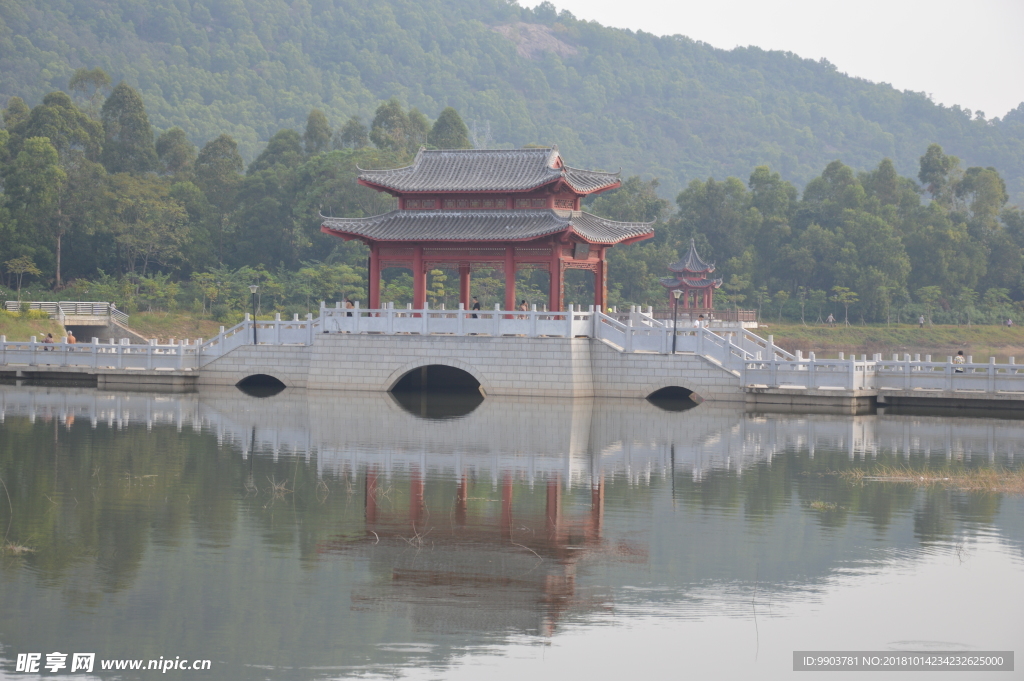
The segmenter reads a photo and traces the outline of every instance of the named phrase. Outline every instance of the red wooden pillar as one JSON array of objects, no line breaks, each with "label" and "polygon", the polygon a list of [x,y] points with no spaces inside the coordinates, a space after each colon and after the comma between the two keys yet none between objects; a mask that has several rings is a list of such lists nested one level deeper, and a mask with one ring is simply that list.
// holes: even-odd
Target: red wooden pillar
[{"label": "red wooden pillar", "polygon": [[460,301],[467,310],[471,307],[470,302],[471,280],[470,278],[471,272],[469,263],[464,263],[459,265],[460,283]]},{"label": "red wooden pillar", "polygon": [[563,294],[562,296],[563,285],[562,281],[563,277],[561,256],[561,246],[557,241],[553,241],[551,247],[551,260],[549,264],[549,311],[561,311],[563,304]]},{"label": "red wooden pillar", "polygon": [[607,265],[604,256],[604,252],[602,248],[599,253],[595,271],[594,294],[594,305],[599,307],[605,312],[607,290],[606,292],[607,276],[606,278]]},{"label": "red wooden pillar", "polygon": [[561,492],[560,477],[557,473],[548,478],[546,493],[546,530],[549,541],[557,541],[561,528]]},{"label": "red wooden pillar", "polygon": [[426,302],[426,273],[423,260],[423,247],[418,244],[415,248],[412,268],[413,272],[413,309],[424,309]]},{"label": "red wooden pillar", "polygon": [[712,304],[713,296],[712,289],[713,288],[709,287],[705,289],[705,305],[704,305],[706,309],[712,309]]},{"label": "red wooden pillar", "polygon": [[380,283],[381,279],[380,260],[379,245],[373,244],[370,249],[370,255],[368,273],[368,283],[369,305],[371,309],[380,309]]},{"label": "red wooden pillar", "polygon": [[514,246],[508,245],[505,249],[504,274],[505,282],[505,310],[514,310],[516,306],[516,287],[515,283],[516,277],[516,269],[514,257]]}]

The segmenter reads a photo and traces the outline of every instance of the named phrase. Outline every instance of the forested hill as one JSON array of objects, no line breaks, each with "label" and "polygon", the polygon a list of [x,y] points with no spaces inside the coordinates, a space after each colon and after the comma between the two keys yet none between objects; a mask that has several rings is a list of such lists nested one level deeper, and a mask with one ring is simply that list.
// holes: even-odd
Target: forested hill
[{"label": "forested hill", "polygon": [[182,127],[198,145],[225,133],[237,139],[244,157],[251,160],[278,128],[301,128],[311,108],[322,108],[335,128],[355,113],[368,121],[380,101],[395,96],[432,117],[451,105],[476,124],[476,142],[493,146],[557,143],[572,164],[661,178],[661,190],[672,196],[690,179],[749,174],[750,168],[764,163],[802,185],[837,157],[856,169],[870,169],[889,156],[901,174],[914,176],[928,143],[937,142],[968,165],[998,167],[1014,201],[1024,199],[1024,104],[1000,120],[986,120],[980,112],[936,106],[922,93],[909,93],[843,75],[828,63],[752,48],[725,51],[679,36],[661,38],[578,20],[546,3],[533,11],[502,0],[167,0],[0,0],[0,107],[16,94],[34,107],[48,91],[66,88],[75,69],[99,67],[139,89],[156,128]]}]

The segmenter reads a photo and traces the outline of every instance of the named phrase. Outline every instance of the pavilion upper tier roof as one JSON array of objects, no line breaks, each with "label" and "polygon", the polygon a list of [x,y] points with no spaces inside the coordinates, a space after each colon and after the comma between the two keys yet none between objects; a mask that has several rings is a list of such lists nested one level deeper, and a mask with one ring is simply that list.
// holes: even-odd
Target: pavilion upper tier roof
[{"label": "pavilion upper tier roof", "polygon": [[650,237],[653,233],[652,223],[616,222],[583,212],[543,210],[490,211],[429,211],[399,210],[368,218],[323,218],[323,230],[332,233],[364,238],[373,241],[405,241],[414,242],[437,241],[523,241],[571,230],[588,242],[596,244],[613,244]]},{"label": "pavilion upper tier roof", "polygon": [[696,251],[694,239],[691,239],[690,249],[687,255],[677,262],[669,266],[670,271],[678,273],[707,274],[714,272],[716,266],[712,263],[708,263],[702,260]]},{"label": "pavilion upper tier roof", "polygon": [[387,170],[360,170],[359,182],[395,193],[438,192],[526,192],[561,180],[578,194],[588,194],[617,186],[620,181],[620,174],[570,168],[562,163],[556,146],[549,148],[502,150],[420,150],[411,166]]}]

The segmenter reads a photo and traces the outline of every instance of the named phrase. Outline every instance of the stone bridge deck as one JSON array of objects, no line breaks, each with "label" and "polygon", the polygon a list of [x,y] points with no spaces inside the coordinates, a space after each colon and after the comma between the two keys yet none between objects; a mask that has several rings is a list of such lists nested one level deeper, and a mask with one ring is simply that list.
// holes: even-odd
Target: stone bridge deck
[{"label": "stone bridge deck", "polygon": [[682,387],[705,399],[794,406],[860,409],[878,404],[920,403],[1024,409],[1024,368],[1011,360],[1007,364],[967,362],[961,365],[920,356],[823,359],[792,354],[742,328],[675,328],[634,307],[628,312],[571,309],[565,312],[380,309],[321,308],[320,318],[262,321],[247,320],[209,340],[183,341],[167,345],[11,343],[0,337],[0,374],[26,377],[92,374],[109,386],[120,375],[124,382],[176,385],[234,385],[254,375],[273,377],[288,386],[322,390],[390,391],[410,372],[429,366],[451,367],[472,376],[486,395],[645,398],[665,387]]}]

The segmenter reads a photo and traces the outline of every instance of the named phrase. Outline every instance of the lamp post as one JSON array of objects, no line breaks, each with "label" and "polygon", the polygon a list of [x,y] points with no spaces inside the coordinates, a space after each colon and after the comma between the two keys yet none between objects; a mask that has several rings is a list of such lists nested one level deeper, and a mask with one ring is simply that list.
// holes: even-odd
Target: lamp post
[{"label": "lamp post", "polygon": [[679,289],[674,289],[672,293],[674,299],[673,318],[673,331],[672,352],[673,356],[676,352],[677,324],[678,303],[683,291]]},{"label": "lamp post", "polygon": [[252,313],[253,335],[253,342],[255,346],[257,343],[256,316],[256,294],[259,288],[256,284],[248,286],[252,296]]}]

